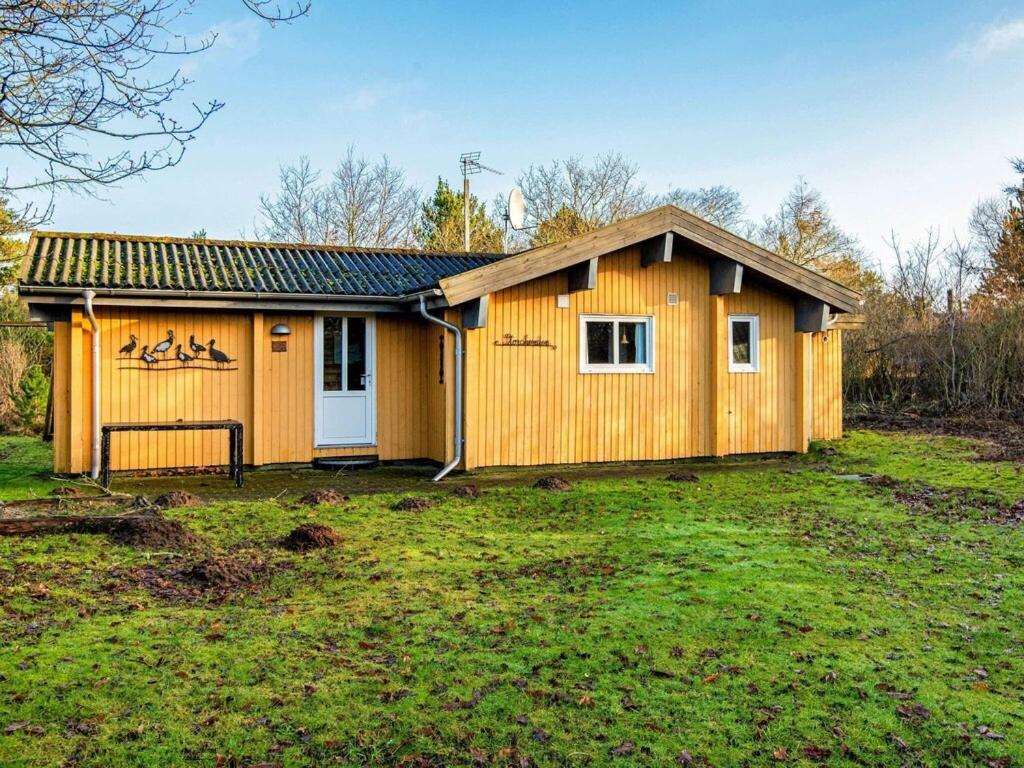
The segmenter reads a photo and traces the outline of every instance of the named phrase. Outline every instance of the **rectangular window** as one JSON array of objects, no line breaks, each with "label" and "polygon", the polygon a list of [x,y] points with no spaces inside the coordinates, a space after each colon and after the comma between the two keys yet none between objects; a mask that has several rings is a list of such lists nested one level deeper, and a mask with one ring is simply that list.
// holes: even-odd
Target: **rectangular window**
[{"label": "rectangular window", "polygon": [[361,317],[346,317],[328,316],[323,318],[323,342],[322,391],[327,392],[366,391],[366,319]]},{"label": "rectangular window", "polygon": [[729,315],[729,372],[737,373],[742,372],[757,372],[759,368],[759,317],[755,315]]},{"label": "rectangular window", "polygon": [[618,317],[598,315],[585,315],[580,317],[580,373],[587,373],[648,373],[653,372],[653,317],[626,316]]}]

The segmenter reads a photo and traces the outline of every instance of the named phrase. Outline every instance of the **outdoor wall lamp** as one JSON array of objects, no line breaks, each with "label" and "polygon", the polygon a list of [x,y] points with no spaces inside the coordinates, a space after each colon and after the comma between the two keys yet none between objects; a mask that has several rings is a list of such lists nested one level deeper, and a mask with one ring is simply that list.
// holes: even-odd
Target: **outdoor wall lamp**
[{"label": "outdoor wall lamp", "polygon": [[290,327],[285,323],[279,323],[271,327],[270,334],[274,336],[285,336],[290,335],[291,331]]}]

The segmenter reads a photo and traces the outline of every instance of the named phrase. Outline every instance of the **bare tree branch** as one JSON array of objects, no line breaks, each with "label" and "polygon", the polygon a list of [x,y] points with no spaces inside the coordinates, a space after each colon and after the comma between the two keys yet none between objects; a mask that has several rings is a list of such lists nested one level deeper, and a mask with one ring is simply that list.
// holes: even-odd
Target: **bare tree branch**
[{"label": "bare tree branch", "polygon": [[[215,43],[215,34],[192,40],[174,32],[174,25],[196,7],[197,0],[0,0],[0,152],[17,153],[27,157],[38,170],[31,178],[12,180],[6,168],[0,186],[0,195],[8,198],[19,193],[76,189],[91,192],[138,175],[175,166],[198,131],[224,104],[216,99],[204,105],[193,104],[176,114],[171,111],[191,82],[176,67],[158,75],[162,63],[204,51]],[[267,22],[288,21],[304,14],[310,5],[303,0],[281,6],[268,0],[241,0],[244,6]]]}]

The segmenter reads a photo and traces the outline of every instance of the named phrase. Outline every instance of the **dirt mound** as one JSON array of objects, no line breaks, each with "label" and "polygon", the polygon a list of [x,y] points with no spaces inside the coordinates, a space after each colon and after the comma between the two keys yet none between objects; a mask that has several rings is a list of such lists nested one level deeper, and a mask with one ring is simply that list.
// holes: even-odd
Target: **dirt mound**
[{"label": "dirt mound", "polygon": [[315,489],[310,491],[300,498],[299,503],[306,506],[329,505],[339,505],[348,500],[348,496],[344,495],[333,489],[327,488],[322,489]]},{"label": "dirt mound", "polygon": [[204,502],[201,498],[187,491],[172,491],[159,496],[153,501],[153,505],[161,509],[202,506]]},{"label": "dirt mound", "polygon": [[565,480],[554,476],[539,478],[533,485],[533,488],[551,491],[567,491],[571,489],[571,484]]},{"label": "dirt mound", "polygon": [[167,519],[157,514],[136,515],[112,520],[104,524],[101,530],[89,531],[90,523],[83,524],[84,532],[104,532],[117,544],[153,551],[179,551],[193,548],[203,543],[202,539],[191,532],[179,521]]},{"label": "dirt mound", "polygon": [[416,512],[423,511],[431,507],[433,503],[430,499],[419,497],[408,497],[400,500],[393,505],[392,509],[396,511],[412,511]]},{"label": "dirt mound", "polygon": [[453,496],[464,498],[475,498],[480,495],[480,491],[474,484],[454,487],[451,492]]},{"label": "dirt mound", "polygon": [[698,482],[699,480],[698,476],[692,472],[680,471],[673,471],[667,475],[665,479],[672,482]]},{"label": "dirt mound", "polygon": [[251,592],[256,590],[269,571],[267,563],[256,555],[238,557],[216,556],[205,559],[184,567],[167,567],[151,564],[125,569],[111,569],[108,574],[112,578],[115,589],[124,589],[134,585],[141,586],[156,598],[177,603],[188,603],[205,600],[225,600],[241,592]]},{"label": "dirt mound", "polygon": [[267,565],[263,560],[234,558],[223,556],[216,556],[199,562],[182,572],[182,578],[210,590],[235,590],[256,582],[267,573]]},{"label": "dirt mound", "polygon": [[336,546],[341,543],[342,539],[341,535],[331,528],[325,525],[314,523],[306,523],[300,525],[289,533],[282,541],[282,546],[292,551],[304,552],[310,549],[332,547]]},{"label": "dirt mound", "polygon": [[72,486],[59,486],[50,491],[50,495],[65,498],[79,498],[87,495],[83,488]]}]

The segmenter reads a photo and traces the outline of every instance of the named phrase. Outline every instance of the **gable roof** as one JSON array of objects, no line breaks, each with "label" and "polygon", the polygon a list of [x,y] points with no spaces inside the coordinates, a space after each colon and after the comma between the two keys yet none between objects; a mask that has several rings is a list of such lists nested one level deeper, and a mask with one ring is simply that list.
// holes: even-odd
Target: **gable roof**
[{"label": "gable roof", "polygon": [[111,294],[178,293],[201,299],[201,294],[228,295],[315,296],[395,299],[435,287],[440,279],[497,261],[502,255],[434,253],[410,250],[342,247],[337,246],[149,237],[108,234],[82,234],[55,232],[33,232],[27,247],[19,287],[24,293],[51,293],[92,288]]},{"label": "gable roof", "polygon": [[859,293],[699,218],[675,206],[666,205],[562,242],[525,251],[486,265],[440,279],[439,284],[449,304],[454,305],[560,270],[599,256],[672,232],[710,256],[721,256],[734,260],[750,271],[795,293],[823,301],[838,312],[859,312],[862,305]]}]

